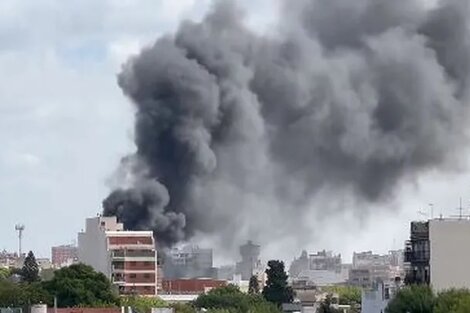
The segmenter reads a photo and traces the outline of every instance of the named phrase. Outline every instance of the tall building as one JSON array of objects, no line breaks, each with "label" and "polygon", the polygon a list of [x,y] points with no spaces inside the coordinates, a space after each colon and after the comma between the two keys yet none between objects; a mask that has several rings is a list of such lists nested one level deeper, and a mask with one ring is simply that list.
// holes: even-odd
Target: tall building
[{"label": "tall building", "polygon": [[315,254],[309,254],[309,270],[318,270],[337,271],[341,271],[341,267],[342,261],[340,254],[334,255],[332,251],[327,251],[323,250],[318,252]]},{"label": "tall building", "polygon": [[411,222],[411,230],[410,239],[407,243],[405,254],[405,260],[407,265],[407,275],[406,279],[408,283],[415,283],[430,284],[435,291],[440,291],[453,288],[470,288],[470,245],[468,244],[470,240],[470,220],[461,218],[457,219],[433,219],[426,222]]},{"label": "tall building", "polygon": [[52,264],[56,267],[66,266],[74,263],[78,261],[78,248],[74,245],[62,245],[60,246],[56,246],[51,248],[51,253],[52,259],[51,257]]},{"label": "tall building", "polygon": [[213,266],[213,249],[204,249],[194,245],[184,245],[186,246],[171,249],[167,254],[164,261],[163,270],[166,279],[187,278],[212,278],[216,276],[216,270]]},{"label": "tall building", "polygon": [[424,284],[430,284],[430,256],[429,233],[429,222],[412,222],[410,226],[410,240],[407,241],[405,247],[405,253],[406,273],[405,282],[409,283]]},{"label": "tall building", "polygon": [[236,266],[236,273],[241,275],[241,280],[248,280],[256,273],[258,268],[260,268],[261,264],[259,257],[260,253],[260,246],[255,244],[251,241],[249,241],[240,247],[240,254],[242,258],[241,262],[238,262]]},{"label": "tall building", "polygon": [[86,227],[85,231],[78,234],[78,257],[80,262],[90,265],[96,270],[106,275],[118,288],[120,294],[157,295],[157,259],[156,255],[155,242],[152,231],[125,231],[122,224],[117,222],[117,217],[103,217],[99,216],[94,218],[88,218],[86,221]]}]

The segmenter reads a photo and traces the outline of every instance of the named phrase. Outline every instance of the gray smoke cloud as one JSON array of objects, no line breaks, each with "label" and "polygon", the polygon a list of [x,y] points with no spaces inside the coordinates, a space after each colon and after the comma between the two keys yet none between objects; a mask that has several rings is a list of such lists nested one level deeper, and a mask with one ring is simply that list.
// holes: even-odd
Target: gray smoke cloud
[{"label": "gray smoke cloud", "polygon": [[160,244],[169,246],[197,235],[214,234],[228,242],[248,235],[259,241],[264,229],[270,227],[269,237],[296,231],[296,224],[307,211],[315,210],[323,214],[326,207],[314,200],[322,193],[351,194],[358,201],[377,202],[391,197],[399,184],[430,169],[441,168],[458,162],[462,144],[467,142],[468,94],[470,66],[470,8],[467,0],[448,0],[431,9],[416,0],[299,0],[285,1],[276,32],[262,36],[245,27],[242,13],[232,1],[219,1],[201,22],[183,22],[175,33],[162,37],[126,63],[118,78],[119,85],[135,106],[135,140],[137,151],[122,162],[120,170],[126,173],[122,187],[114,190],[104,202],[104,215],[116,214],[130,229],[153,229]]}]

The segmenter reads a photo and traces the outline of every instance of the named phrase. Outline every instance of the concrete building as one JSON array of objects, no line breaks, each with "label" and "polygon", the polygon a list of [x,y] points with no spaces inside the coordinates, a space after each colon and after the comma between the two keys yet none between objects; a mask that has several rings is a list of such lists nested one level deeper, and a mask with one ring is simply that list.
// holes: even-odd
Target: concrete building
[{"label": "concrete building", "polygon": [[337,271],[337,272],[341,270],[342,259],[340,254],[334,255],[332,251],[327,251],[323,250],[318,252],[315,254],[309,254],[309,270],[318,270]]},{"label": "concrete building", "polygon": [[86,230],[78,234],[78,258],[80,262],[90,265],[96,270],[106,275],[118,287],[120,294],[157,295],[157,259],[156,254],[155,243],[152,231],[125,231],[122,224],[117,222],[116,217],[103,217],[99,216],[94,218],[90,218],[86,220]]},{"label": "concrete building", "polygon": [[371,289],[363,289],[361,299],[361,313],[385,313],[385,308],[387,307],[388,303],[394,296],[399,287],[399,285],[392,283],[378,283]]},{"label": "concrete building", "polygon": [[242,280],[248,280],[254,275],[258,273],[261,269],[261,262],[259,258],[260,254],[260,246],[255,244],[251,241],[249,241],[240,247],[240,253],[242,260],[236,264],[236,274],[240,274]]},{"label": "concrete building", "polygon": [[441,218],[427,221],[428,222],[411,222],[411,230],[410,239],[407,243],[405,258],[408,266],[406,279],[408,283],[419,283],[430,284],[435,291],[440,291],[453,288],[470,288],[470,245],[468,244],[470,240],[470,220],[462,218],[445,219]]},{"label": "concrete building", "polygon": [[349,274],[349,266],[343,266],[341,256],[340,254],[335,255],[332,251],[323,250],[313,254],[308,255],[306,251],[302,251],[301,256],[292,262],[289,270],[290,278],[293,283],[299,283],[317,287],[330,286],[344,283],[347,281]]},{"label": "concrete building", "polygon": [[185,246],[174,248],[169,251],[163,265],[163,270],[165,278],[171,279],[184,278],[212,278],[217,276],[217,272],[213,265],[213,249],[206,249],[193,245],[185,245]]},{"label": "concrete building", "polygon": [[68,266],[78,261],[78,248],[74,245],[62,245],[60,246],[56,246],[51,248],[51,258],[52,264],[56,267]]},{"label": "concrete building", "polygon": [[372,288],[376,283],[381,282],[388,283],[394,281],[396,277],[403,278],[404,274],[403,265],[403,251],[398,250],[396,251],[391,251],[387,254],[382,255],[373,253],[372,251],[360,252],[354,252],[352,267],[349,273],[349,278],[348,283],[351,285],[366,288]]}]

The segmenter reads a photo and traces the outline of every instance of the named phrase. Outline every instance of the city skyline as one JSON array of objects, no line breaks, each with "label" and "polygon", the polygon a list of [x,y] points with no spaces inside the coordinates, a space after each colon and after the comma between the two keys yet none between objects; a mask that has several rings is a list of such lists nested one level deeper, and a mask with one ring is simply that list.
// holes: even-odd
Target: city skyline
[{"label": "city skyline", "polygon": [[[33,250],[40,256],[48,256],[51,246],[72,242],[83,227],[83,219],[101,212],[101,202],[108,193],[115,168],[122,156],[135,149],[131,139],[133,118],[130,106],[116,86],[115,75],[124,60],[142,46],[154,41],[160,34],[173,31],[182,17],[199,19],[208,8],[210,1],[195,5],[195,1],[161,1],[148,5],[147,12],[158,12],[159,16],[143,13],[142,7],[128,2],[125,14],[119,5],[109,8],[89,3],[76,10],[98,12],[88,20],[80,21],[81,14],[72,15],[62,21],[62,30],[54,30],[53,21],[48,19],[39,2],[35,6],[8,4],[2,12],[3,22],[13,30],[6,32],[4,46],[0,46],[0,65],[10,74],[2,78],[4,88],[0,94],[0,138],[5,145],[0,157],[0,187],[4,195],[0,199],[3,216],[0,222],[1,249],[16,251],[17,241],[14,225],[21,222],[26,225],[23,242],[24,250]],[[304,224],[306,248],[312,251],[325,248],[351,255],[353,251],[370,250],[382,252],[394,247],[402,247],[407,235],[410,220],[420,218],[419,210],[428,211],[428,203],[433,203],[435,218],[442,212],[445,216],[456,215],[459,199],[463,198],[464,207],[468,208],[468,168],[463,165],[449,173],[433,171],[403,185],[394,197],[384,203],[357,203],[338,194],[338,199],[323,199],[325,205],[358,207],[365,206],[365,216],[353,220],[355,210],[330,217],[326,222],[316,215],[306,216],[311,225]],[[288,261],[299,254],[298,235],[286,238],[273,236],[273,242],[262,242],[268,256],[279,255]],[[251,26],[263,32],[269,25],[273,14],[266,14],[266,10],[273,11],[268,0],[254,6],[242,1],[249,12]],[[22,29],[15,23],[16,19],[29,20],[31,15],[40,16],[33,19],[38,25],[33,29]],[[211,244],[211,239],[196,237],[194,241]],[[67,8],[60,6],[55,10],[68,12]],[[101,30],[99,34],[91,35],[97,28]],[[18,31],[24,36],[12,36]],[[26,93],[24,84],[30,84]],[[40,36],[44,32],[49,36]]]}]

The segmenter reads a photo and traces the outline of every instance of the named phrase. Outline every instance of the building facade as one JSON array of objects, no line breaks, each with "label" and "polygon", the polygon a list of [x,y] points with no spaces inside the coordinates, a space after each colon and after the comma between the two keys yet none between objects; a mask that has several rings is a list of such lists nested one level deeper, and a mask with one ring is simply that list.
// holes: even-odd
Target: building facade
[{"label": "building facade", "polygon": [[227,285],[227,281],[223,280],[207,279],[162,279],[162,287],[163,293],[168,294],[200,294],[205,293],[209,291],[214,288],[222,287]]},{"label": "building facade", "polygon": [[59,246],[56,246],[51,248],[51,258],[52,264],[56,267],[68,266],[78,261],[78,248],[74,245],[63,245]]},{"label": "building facade", "polygon": [[251,241],[249,241],[240,247],[241,261],[236,264],[236,274],[240,274],[242,280],[248,280],[254,275],[258,273],[261,268],[261,262],[259,257],[260,255],[260,251],[261,247],[255,244]]},{"label": "building facade", "polygon": [[94,218],[90,218],[86,220],[86,230],[78,234],[78,258],[80,262],[90,265],[96,270],[106,275],[118,288],[120,294],[157,295],[157,260],[154,237],[152,231],[125,231],[122,224],[117,222],[116,217],[103,217],[99,216]]},{"label": "building facade", "polygon": [[470,245],[468,244],[470,240],[470,220],[461,218],[445,219],[441,218],[427,221],[428,222],[411,222],[411,230],[410,239],[407,243],[405,255],[405,259],[407,266],[407,270],[406,283],[430,284],[434,290],[438,292],[444,290],[454,288],[470,288]]},{"label": "building facade", "polygon": [[217,272],[213,265],[213,249],[206,249],[193,245],[185,245],[185,246],[174,248],[170,250],[164,262],[163,271],[165,274],[165,278],[173,279],[180,278],[213,278],[217,276]]}]

